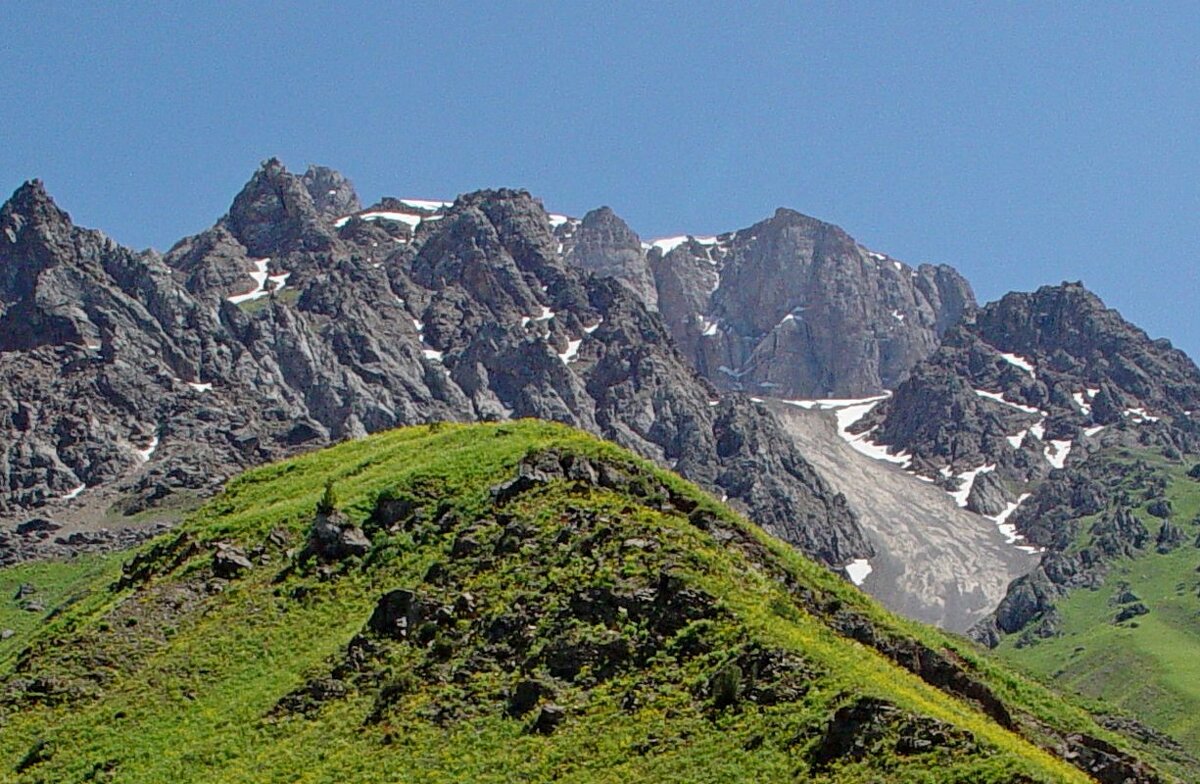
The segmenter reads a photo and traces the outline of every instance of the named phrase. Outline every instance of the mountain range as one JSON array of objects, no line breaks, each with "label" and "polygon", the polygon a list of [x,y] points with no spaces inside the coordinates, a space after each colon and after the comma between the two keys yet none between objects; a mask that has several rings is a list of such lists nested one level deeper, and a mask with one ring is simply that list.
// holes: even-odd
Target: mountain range
[{"label": "mountain range", "polygon": [[[124,548],[177,524],[241,471],[407,424],[542,419],[582,429],[679,474],[801,553],[849,577],[890,610],[970,636],[1018,663],[1083,633],[1080,591],[1110,591],[1131,562],[1154,565],[1173,586],[1195,583],[1179,545],[1193,537],[1187,470],[1200,450],[1200,370],[1168,341],[1151,339],[1078,283],[1065,283],[979,305],[968,282],[951,267],[904,263],[859,244],[842,229],[784,208],[748,229],[644,241],[606,206],[576,217],[549,212],[526,191],[502,189],[463,194],[452,201],[387,197],[365,208],[346,177],[321,166],[295,176],[275,159],[263,163],[213,226],[163,252],[125,249],[98,231],[77,227],[36,180],[24,183],[0,209],[0,522],[0,564]],[[1149,658],[1190,641],[1190,592],[1187,599],[1139,597],[1150,616],[1180,618],[1146,647]],[[1147,717],[1197,748],[1200,732],[1181,719],[1200,696],[1171,686],[1171,715]],[[1139,702],[1114,684],[1089,696]],[[1056,678],[1062,651],[1046,657],[1039,674]]]}]

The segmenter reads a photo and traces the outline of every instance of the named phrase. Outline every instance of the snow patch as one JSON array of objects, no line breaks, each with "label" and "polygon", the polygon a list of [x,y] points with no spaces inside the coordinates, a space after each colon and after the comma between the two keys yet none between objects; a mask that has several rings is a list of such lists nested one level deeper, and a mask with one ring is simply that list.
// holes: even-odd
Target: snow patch
[{"label": "snow patch", "polygon": [[1044,455],[1053,468],[1060,469],[1064,467],[1067,458],[1072,448],[1072,442],[1068,440],[1050,440],[1044,451]]},{"label": "snow patch", "polygon": [[1004,404],[1030,414],[1039,414],[1045,417],[1045,413],[1036,408],[1022,404],[1010,401],[1004,398],[1002,394],[978,389],[974,389],[975,393],[979,396],[985,398]]},{"label": "snow patch", "polygon": [[844,567],[844,568],[852,582],[857,586],[861,586],[865,580],[873,570],[867,559],[856,559]]},{"label": "snow patch", "polygon": [[603,322],[603,317],[600,317],[596,324],[589,326],[584,327],[583,330],[586,334],[590,334],[594,332]]},{"label": "snow patch", "polygon": [[451,207],[453,203],[445,201],[435,200],[411,199],[406,198],[398,200],[404,205],[418,210],[439,211]]},{"label": "snow patch", "polygon": [[72,500],[79,496],[86,488],[86,484],[80,484],[61,497],[64,500]]},{"label": "snow patch", "polygon": [[1105,429],[1105,425],[1097,425],[1092,427],[1086,428],[1083,432],[1085,436],[1090,437],[1095,435]]},{"label": "snow patch", "polygon": [[548,218],[551,228],[556,228],[570,222],[570,218],[568,216],[559,214],[548,214]]},{"label": "snow patch", "polygon": [[1085,397],[1084,392],[1075,392],[1071,394],[1074,401],[1084,415],[1090,416],[1091,412],[1091,406]]},{"label": "snow patch", "polygon": [[987,518],[996,523],[998,529],[1008,544],[1017,546],[1017,549],[1031,553],[1041,552],[1039,548],[1020,543],[1025,542],[1024,537],[1017,532],[1015,525],[1006,522],[1018,507],[1031,497],[1031,493],[1023,493],[1016,501],[1008,503],[1005,509],[995,516],[991,516]]},{"label": "snow patch", "polygon": [[901,313],[898,309],[893,309],[891,312],[892,317],[898,321],[903,323],[905,319],[905,314]]},{"label": "snow patch", "polygon": [[999,352],[999,355],[1007,362],[1027,372],[1032,376],[1036,377],[1036,371],[1034,366],[1029,360],[1012,353]]},{"label": "snow patch", "polygon": [[[422,216],[408,213],[389,211],[372,211],[372,212],[359,213],[357,217],[364,221],[372,221],[381,219],[394,221],[404,223],[411,228],[415,228],[422,221]],[[352,216],[345,216],[334,221],[335,228],[340,228],[346,224]]]},{"label": "snow patch", "polygon": [[989,473],[995,470],[995,464],[986,464],[960,474],[956,477],[960,480],[959,489],[949,493],[959,507],[966,507],[968,498],[977,477],[981,474]]},{"label": "snow patch", "polygon": [[227,298],[231,303],[236,304],[259,299],[269,294],[270,290],[267,286],[267,280],[277,281],[280,277],[286,282],[287,273],[270,278],[268,274],[269,258],[252,260],[255,266],[255,270],[249,273],[255,283],[254,288],[248,292],[231,296]]},{"label": "snow patch", "polygon": [[1030,431],[1027,429],[1019,432],[1013,435],[1007,436],[1007,440],[1014,449],[1019,449],[1026,435]]},{"label": "snow patch", "polygon": [[781,402],[811,410],[832,410],[836,418],[838,435],[852,448],[870,458],[893,463],[906,469],[911,463],[912,458],[909,453],[903,452],[891,454],[888,446],[876,444],[869,439],[873,429],[857,435],[849,433],[849,428],[859,421],[881,401],[890,397],[890,393],[882,395],[860,399],[785,400]]},{"label": "snow patch", "polygon": [[538,316],[534,317],[534,321],[547,321],[555,317],[555,312],[548,307],[542,306],[541,312]]},{"label": "snow patch", "polygon": [[[852,406],[859,406],[865,404],[875,404],[890,397],[890,393],[859,399],[814,399],[810,400],[800,399],[783,400],[782,402],[809,410],[828,410],[841,409]],[[849,423],[852,424],[857,418]]]},{"label": "snow patch", "polygon": [[191,388],[199,392],[208,392],[212,390],[213,386],[211,382],[202,383],[189,381],[190,382],[186,382]]},{"label": "snow patch", "polygon": [[558,355],[565,365],[575,360],[580,346],[583,341],[580,339],[578,340],[569,340],[566,350]]},{"label": "snow patch", "polygon": [[1149,422],[1158,422],[1159,418],[1151,415],[1142,407],[1125,409],[1123,415],[1132,419],[1134,423]]},{"label": "snow patch", "polygon": [[159,436],[155,435],[147,447],[143,449],[133,449],[142,463],[148,462],[158,446],[160,441]]},{"label": "snow patch", "polygon": [[432,361],[441,362],[444,355],[444,352],[433,349],[427,348],[422,350],[423,357]]},{"label": "snow patch", "polygon": [[668,237],[651,241],[650,247],[659,249],[664,256],[680,245],[684,244],[688,239],[687,234],[682,236]]}]

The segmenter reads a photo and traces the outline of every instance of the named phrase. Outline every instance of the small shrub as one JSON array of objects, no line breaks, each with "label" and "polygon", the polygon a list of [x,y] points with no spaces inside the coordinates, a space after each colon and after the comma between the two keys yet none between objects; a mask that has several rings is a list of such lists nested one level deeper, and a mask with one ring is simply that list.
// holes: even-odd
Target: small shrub
[{"label": "small shrub", "polygon": [[738,700],[741,692],[742,670],[736,663],[730,663],[714,674],[710,686],[710,690],[715,708],[719,710],[735,704]]},{"label": "small shrub", "polygon": [[332,479],[327,479],[322,496],[317,505],[317,512],[321,514],[328,515],[332,514],[337,509],[337,499]]}]

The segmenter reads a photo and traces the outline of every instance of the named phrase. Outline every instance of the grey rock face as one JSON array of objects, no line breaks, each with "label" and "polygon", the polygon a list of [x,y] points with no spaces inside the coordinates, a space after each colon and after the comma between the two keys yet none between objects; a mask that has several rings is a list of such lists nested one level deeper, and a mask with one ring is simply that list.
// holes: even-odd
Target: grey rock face
[{"label": "grey rock face", "polygon": [[460,197],[451,207],[411,211],[405,221],[350,219],[338,230],[331,217],[350,203],[320,204],[312,190],[343,181],[317,168],[298,178],[273,159],[256,172],[216,227],[181,242],[166,255],[135,254],[72,224],[36,184],[26,185],[0,211],[0,317],[12,325],[0,363],[0,515],[25,518],[28,510],[100,502],[130,513],[152,509],[184,488],[204,495],[245,466],[407,423],[533,416],[565,422],[616,441],[728,497],[770,528],[832,565],[870,554],[871,548],[845,504],[794,451],[768,413],[738,398],[722,401],[677,351],[665,326],[626,285],[569,266],[542,205],[524,191],[485,191]]},{"label": "grey rock face", "polygon": [[586,213],[575,233],[573,246],[567,260],[589,272],[616,278],[631,289],[650,310],[657,310],[658,297],[654,279],[638,236],[607,206]]},{"label": "grey rock face", "polygon": [[331,251],[333,244],[332,230],[325,223],[313,197],[303,181],[289,173],[277,159],[272,158],[260,168],[234,201],[224,223],[231,233],[256,257],[268,257],[292,251]]},{"label": "grey rock face", "polygon": [[[862,397],[897,385],[916,363],[933,352],[941,335],[975,305],[969,284],[950,267],[924,265],[915,269],[858,245],[842,229],[782,208],[774,216],[747,229],[710,238],[682,238],[637,254],[638,240],[620,223],[620,231],[609,228],[619,221],[606,210],[592,212],[579,229],[577,243],[587,234],[585,253],[577,245],[567,259],[622,280],[648,304],[657,307],[678,345],[704,375],[721,388],[789,398]],[[593,240],[588,220],[604,228],[603,241]],[[644,281],[643,270],[649,265],[653,284]]]},{"label": "grey rock face", "polygon": [[347,178],[335,170],[324,166],[310,165],[302,178],[302,182],[309,193],[318,212],[326,218],[336,218],[360,211],[362,207],[353,185]]}]

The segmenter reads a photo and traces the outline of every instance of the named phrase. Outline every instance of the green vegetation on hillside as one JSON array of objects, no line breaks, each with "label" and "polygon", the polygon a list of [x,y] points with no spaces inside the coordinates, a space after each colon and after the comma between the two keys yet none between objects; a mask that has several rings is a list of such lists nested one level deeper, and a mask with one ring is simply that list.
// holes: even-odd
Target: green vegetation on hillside
[{"label": "green vegetation on hillside", "polygon": [[1145,771],[1109,743],[1132,747],[1053,694],[1000,668],[966,644],[889,615],[849,584],[742,520],[692,486],[609,444],[556,424],[520,423],[405,428],[249,471],[187,521],[128,561],[119,580],[101,564],[80,576],[82,586],[105,580],[35,629],[21,628],[19,654],[0,661],[0,780],[23,782],[170,782],[584,781],[1085,782],[1089,777],[1039,747],[1065,750]]},{"label": "green vegetation on hillside", "polygon": [[49,614],[74,602],[92,592],[100,591],[120,574],[120,555],[83,555],[68,561],[33,562],[0,569],[0,632],[12,632],[0,634],[0,671],[30,637],[34,635]]},{"label": "green vegetation on hillside", "polygon": [[[1200,748],[1200,603],[1200,480],[1187,476],[1192,463],[1175,463],[1147,450],[1108,457],[1116,464],[1138,461],[1151,471],[1151,479],[1126,488],[1136,507],[1134,513],[1148,531],[1147,543],[1132,557],[1115,560],[1098,586],[1076,589],[1055,601],[1058,618],[1055,636],[1023,642],[1017,634],[1006,638],[996,651],[1003,657],[1066,690],[1103,701],[1184,743],[1190,750]],[[1089,529],[1104,513],[1078,519],[1074,551],[1090,544]],[[1169,546],[1157,546],[1164,525],[1173,525],[1183,537]],[[1148,510],[1162,496],[1169,501],[1169,518],[1163,519]]]}]

